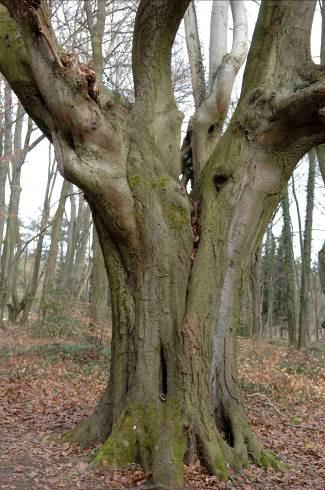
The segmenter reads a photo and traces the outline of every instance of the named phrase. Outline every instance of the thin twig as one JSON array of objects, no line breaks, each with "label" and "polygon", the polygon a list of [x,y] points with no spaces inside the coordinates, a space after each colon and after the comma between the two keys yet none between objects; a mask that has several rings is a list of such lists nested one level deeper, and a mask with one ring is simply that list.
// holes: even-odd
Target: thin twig
[{"label": "thin twig", "polygon": [[307,425],[296,425],[287,423],[286,425],[293,428],[296,428],[304,430],[312,430],[320,432],[325,433],[325,429],[313,426]]},{"label": "thin twig", "polygon": [[282,413],[271,401],[267,396],[263,394],[257,392],[257,393],[250,394],[246,395],[248,397],[252,397],[257,396],[263,398],[266,402],[269,405],[273,408],[275,412],[283,418],[287,419],[287,416]]}]

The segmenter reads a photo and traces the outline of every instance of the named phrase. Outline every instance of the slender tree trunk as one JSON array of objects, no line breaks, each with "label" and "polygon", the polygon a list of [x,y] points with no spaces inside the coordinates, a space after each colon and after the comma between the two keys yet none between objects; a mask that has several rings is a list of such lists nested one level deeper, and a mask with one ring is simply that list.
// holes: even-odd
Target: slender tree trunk
[{"label": "slender tree trunk", "polygon": [[[6,184],[9,166],[9,163],[12,157],[12,92],[9,84],[5,81],[4,88],[4,139],[3,154],[0,163],[0,255],[3,250],[3,244],[4,228],[6,220]],[[7,290],[2,271],[1,270],[0,285],[0,327],[4,327],[3,319],[7,292]],[[0,269],[3,269],[2,264]]]},{"label": "slender tree trunk", "polygon": [[77,242],[76,246],[74,263],[73,272],[73,291],[77,293],[79,290],[80,285],[87,270],[87,266],[85,262],[86,258],[86,251],[89,239],[90,225],[91,227],[90,216],[90,209],[88,205],[85,206],[84,200],[82,197],[83,207],[82,212],[79,212],[76,222],[76,228]]},{"label": "slender tree trunk", "polygon": [[300,309],[299,320],[299,327],[298,348],[301,350],[305,350],[307,346],[308,331],[309,309],[310,279],[311,256],[312,234],[312,226],[314,202],[315,176],[316,156],[315,150],[309,152],[309,167],[307,187],[307,198],[303,245],[301,269]]},{"label": "slender tree trunk", "polygon": [[282,199],[283,221],[283,237],[284,241],[285,263],[286,296],[287,321],[288,325],[288,337],[289,347],[294,347],[296,344],[296,337],[297,319],[296,317],[297,309],[295,283],[295,277],[294,260],[292,240],[292,233],[291,220],[289,208],[289,201],[288,192],[286,191]]},{"label": "slender tree trunk", "polygon": [[270,226],[267,233],[266,241],[265,245],[264,268],[265,287],[266,309],[266,320],[264,326],[264,330],[266,337],[271,338],[273,337],[273,307],[274,285],[274,277],[273,277],[275,257],[275,251],[276,247],[275,238],[272,232],[272,227]]},{"label": "slender tree trunk", "polygon": [[48,179],[45,194],[40,226],[40,233],[33,259],[33,264],[31,280],[24,298],[23,297],[22,303],[24,304],[21,321],[23,325],[28,322],[30,313],[36,294],[39,283],[44,237],[44,231],[49,221],[50,213],[50,203],[56,176],[57,174],[56,162],[51,163],[51,154],[49,151],[49,156]]},{"label": "slender tree trunk", "polygon": [[6,225],[6,231],[1,258],[0,289],[2,292],[0,304],[0,309],[1,321],[4,318],[5,312],[15,288],[16,272],[17,270],[14,263],[14,259],[15,247],[19,233],[18,216],[20,195],[21,191],[20,182],[22,161],[23,157],[20,153],[22,150],[22,141],[21,143],[24,110],[19,103],[16,115],[16,122],[13,147],[14,151],[11,160],[12,172],[10,190],[10,197]]},{"label": "slender tree trunk", "polygon": [[251,268],[250,280],[252,299],[252,337],[256,339],[260,339],[262,332],[261,305],[261,280],[262,266],[261,253],[262,249],[260,246],[254,257]]},{"label": "slender tree trunk", "polygon": [[41,325],[46,317],[48,309],[48,302],[54,299],[53,296],[56,285],[56,268],[59,244],[66,199],[69,189],[69,181],[63,180],[58,206],[53,220],[50,245],[49,253],[45,267],[39,315],[39,322]]},{"label": "slender tree trunk", "polygon": [[12,92],[9,85],[6,81],[4,84],[4,138],[3,155],[1,155],[0,168],[0,254],[3,241],[4,227],[6,219],[6,184],[9,165],[12,155],[12,126],[13,122],[12,109],[13,111],[12,102]]},{"label": "slender tree trunk", "polygon": [[74,188],[71,183],[69,186],[70,210],[70,218],[68,223],[67,240],[67,247],[63,270],[62,287],[67,289],[71,294],[71,289],[73,281],[73,271],[74,259],[76,248],[76,220],[77,216],[76,201],[76,197],[74,192]]},{"label": "slender tree trunk", "polygon": [[106,324],[107,327],[107,321],[109,317],[108,313],[109,289],[103,254],[99,243],[95,227],[93,229],[93,247],[92,270],[90,278],[90,310],[91,324],[92,330],[99,326],[102,330]]}]

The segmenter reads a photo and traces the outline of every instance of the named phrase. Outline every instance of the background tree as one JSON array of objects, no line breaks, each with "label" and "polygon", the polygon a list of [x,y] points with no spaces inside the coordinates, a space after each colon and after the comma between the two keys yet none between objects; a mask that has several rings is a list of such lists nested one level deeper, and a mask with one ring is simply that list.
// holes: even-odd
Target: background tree
[{"label": "background tree", "polygon": [[303,243],[301,269],[300,305],[299,316],[299,327],[298,348],[302,350],[306,349],[309,333],[308,329],[309,321],[309,305],[310,283],[311,261],[311,250],[312,230],[313,216],[314,200],[315,178],[316,154],[314,150],[309,152],[309,167],[307,187],[307,196],[305,220],[304,234]]},{"label": "background tree", "polygon": [[297,308],[295,283],[296,285],[295,274],[294,257],[292,239],[292,227],[289,206],[289,199],[288,192],[285,192],[281,202],[283,214],[283,238],[284,244],[285,266],[286,296],[287,324],[288,322],[288,339],[290,347],[295,347],[296,343],[297,317],[296,316]]}]

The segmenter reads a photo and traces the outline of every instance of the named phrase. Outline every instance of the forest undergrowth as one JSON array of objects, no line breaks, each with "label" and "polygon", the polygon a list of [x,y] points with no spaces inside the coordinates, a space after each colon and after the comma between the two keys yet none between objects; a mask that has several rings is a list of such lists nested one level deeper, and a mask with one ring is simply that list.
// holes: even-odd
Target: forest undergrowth
[{"label": "forest undergrowth", "polygon": [[[87,490],[141,488],[146,482],[147,475],[139,468],[110,472],[106,469],[92,467],[91,461],[98,448],[81,449],[68,443],[62,443],[60,437],[68,429],[89,415],[106,384],[109,346],[87,344],[81,339],[36,339],[20,327],[10,327],[0,335],[0,488],[25,490],[80,489]],[[221,483],[214,477],[207,474],[199,464],[185,468],[186,489],[200,489],[204,490],[224,488],[248,490],[253,489],[323,489],[325,478],[325,381],[324,353],[315,350],[304,353],[293,351],[288,352],[285,347],[267,342],[257,342],[240,338],[239,343],[239,372],[245,398],[245,403],[252,426],[266,447],[272,449],[291,468],[284,474],[252,465],[240,474],[231,472],[231,479],[226,483]]]}]

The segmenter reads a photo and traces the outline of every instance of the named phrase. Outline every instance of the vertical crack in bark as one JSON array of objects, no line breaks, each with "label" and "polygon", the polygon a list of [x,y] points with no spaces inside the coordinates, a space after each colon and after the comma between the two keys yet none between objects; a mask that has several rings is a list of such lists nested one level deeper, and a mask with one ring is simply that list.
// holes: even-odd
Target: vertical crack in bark
[{"label": "vertical crack in bark", "polygon": [[167,364],[164,352],[163,346],[161,346],[160,355],[160,381],[159,379],[160,384],[159,388],[160,398],[162,401],[166,401],[168,389],[167,367]]}]

